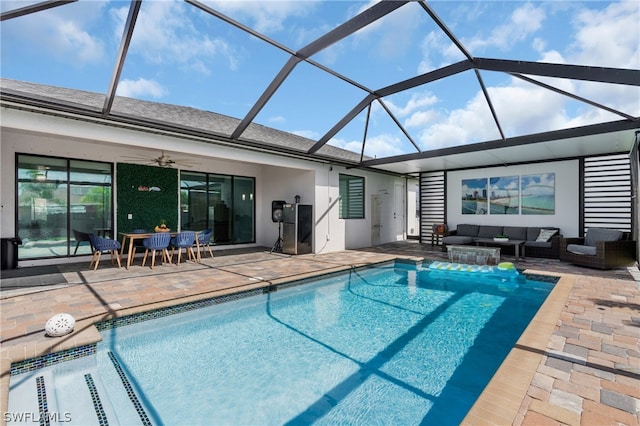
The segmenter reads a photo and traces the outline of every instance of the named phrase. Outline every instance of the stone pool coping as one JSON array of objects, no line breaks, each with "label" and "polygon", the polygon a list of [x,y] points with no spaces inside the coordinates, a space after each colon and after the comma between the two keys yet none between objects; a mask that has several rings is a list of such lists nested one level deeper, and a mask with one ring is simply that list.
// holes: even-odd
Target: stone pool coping
[{"label": "stone pool coping", "polygon": [[[521,406],[540,363],[560,317],[576,280],[576,276],[564,275],[558,281],[536,314],[520,337],[517,342],[463,420],[462,425],[479,425],[492,424],[499,425],[515,423]],[[541,275],[559,276],[557,274],[529,270],[525,272]]]}]

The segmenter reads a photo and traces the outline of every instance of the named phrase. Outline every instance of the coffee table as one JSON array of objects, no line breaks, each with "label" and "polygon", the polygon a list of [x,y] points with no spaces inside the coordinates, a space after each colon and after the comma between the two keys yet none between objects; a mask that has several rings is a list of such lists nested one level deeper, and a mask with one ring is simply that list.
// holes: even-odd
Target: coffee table
[{"label": "coffee table", "polygon": [[513,246],[515,253],[515,260],[518,261],[520,260],[520,252],[522,255],[523,260],[526,256],[525,249],[525,240],[514,240],[516,239],[501,240],[497,241],[491,238],[481,238],[474,241],[477,246]]}]

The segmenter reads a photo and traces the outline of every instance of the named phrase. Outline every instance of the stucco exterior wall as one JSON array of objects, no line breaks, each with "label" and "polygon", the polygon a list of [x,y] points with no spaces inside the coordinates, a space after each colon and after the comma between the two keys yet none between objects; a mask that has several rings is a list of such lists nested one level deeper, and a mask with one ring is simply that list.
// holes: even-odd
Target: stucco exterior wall
[{"label": "stucco exterior wall", "polygon": [[[278,237],[278,228],[271,218],[271,202],[276,199],[294,203],[295,195],[301,195],[301,203],[314,205],[314,252],[328,252],[371,245],[370,194],[394,194],[394,185],[402,184],[404,180],[390,175],[352,169],[300,159],[210,144],[204,142],[75,120],[3,108],[0,141],[1,184],[0,233],[2,237],[15,237],[15,154],[19,153],[110,162],[128,162],[125,157],[141,157],[156,158],[163,149],[174,159],[184,158],[194,162],[179,169],[256,178],[256,245],[271,247]],[[338,182],[340,173],[364,176],[366,184],[365,219],[339,220],[338,207],[339,190]],[[383,199],[382,228],[379,243],[395,241],[404,235],[404,231],[397,232],[397,221],[391,213],[392,205],[397,200]]]},{"label": "stucco exterior wall", "polygon": [[[578,236],[579,222],[579,164],[578,160],[561,161],[512,166],[477,169],[451,172],[447,173],[447,222],[450,229],[455,229],[458,224],[467,223],[485,225],[508,226],[542,226],[559,227],[563,235],[567,237],[573,237]],[[507,176],[519,176],[542,173],[555,173],[555,213],[547,215],[523,215],[519,214],[507,215],[494,215],[488,214],[476,215],[462,214],[461,201],[461,180],[466,179],[485,178]]]}]

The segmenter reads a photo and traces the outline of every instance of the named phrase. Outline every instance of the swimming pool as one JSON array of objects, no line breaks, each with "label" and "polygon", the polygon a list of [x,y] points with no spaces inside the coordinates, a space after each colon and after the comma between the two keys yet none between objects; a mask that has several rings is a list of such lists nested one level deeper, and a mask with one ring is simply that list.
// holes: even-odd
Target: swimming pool
[{"label": "swimming pool", "polygon": [[[436,271],[409,265],[397,264],[363,270],[352,270],[347,274],[131,325],[103,330],[104,339],[91,361],[81,361],[95,383],[104,415],[122,424],[337,424],[391,423],[396,424],[459,424],[553,287],[551,283],[500,274],[479,274],[451,271]],[[78,374],[72,363],[57,368],[55,383],[62,383],[67,375]]]}]

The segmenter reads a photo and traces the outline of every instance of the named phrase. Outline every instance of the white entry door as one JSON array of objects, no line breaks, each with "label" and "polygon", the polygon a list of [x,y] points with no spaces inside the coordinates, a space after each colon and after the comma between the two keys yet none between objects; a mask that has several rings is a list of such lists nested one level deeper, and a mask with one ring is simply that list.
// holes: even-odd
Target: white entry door
[{"label": "white entry door", "polygon": [[405,215],[406,211],[405,204],[405,186],[401,183],[396,183],[394,187],[393,222],[392,220],[393,228],[393,234],[395,237],[396,241],[401,241],[405,239]]},{"label": "white entry door", "polygon": [[379,194],[371,195],[371,245],[375,246],[380,244],[381,220],[381,200]]}]

